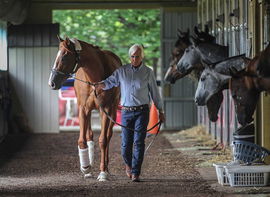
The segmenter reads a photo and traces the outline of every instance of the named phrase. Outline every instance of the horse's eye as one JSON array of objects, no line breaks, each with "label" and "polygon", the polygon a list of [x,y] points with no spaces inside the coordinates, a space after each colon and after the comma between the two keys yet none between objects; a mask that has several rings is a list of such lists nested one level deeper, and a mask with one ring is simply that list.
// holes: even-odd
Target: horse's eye
[{"label": "horse's eye", "polygon": [[189,49],[186,49],[185,52],[189,52]]},{"label": "horse's eye", "polygon": [[201,81],[203,81],[207,78],[204,76],[202,78],[201,76]]}]

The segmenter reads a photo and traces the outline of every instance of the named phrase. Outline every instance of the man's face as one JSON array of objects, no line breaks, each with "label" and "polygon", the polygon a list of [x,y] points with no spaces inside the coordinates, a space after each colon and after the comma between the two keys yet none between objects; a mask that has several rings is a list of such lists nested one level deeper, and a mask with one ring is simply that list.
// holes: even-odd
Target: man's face
[{"label": "man's face", "polygon": [[131,55],[130,60],[131,64],[135,67],[138,67],[141,63],[143,58],[141,56],[141,51],[142,50],[138,49],[132,54]]}]

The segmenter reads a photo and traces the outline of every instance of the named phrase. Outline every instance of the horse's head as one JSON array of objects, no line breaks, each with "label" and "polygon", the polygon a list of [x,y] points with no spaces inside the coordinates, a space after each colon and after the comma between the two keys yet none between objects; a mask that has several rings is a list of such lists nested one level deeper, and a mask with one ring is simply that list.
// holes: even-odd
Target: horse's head
[{"label": "horse's head", "polygon": [[75,49],[75,45],[68,37],[64,40],[59,37],[58,36],[59,42],[59,50],[56,57],[49,79],[48,83],[50,87],[54,90],[60,89],[63,84],[67,78],[68,78],[74,73],[78,70],[78,66],[79,56]]},{"label": "horse's head", "polygon": [[[201,31],[198,30],[197,27],[194,27],[194,33],[196,34],[196,38],[193,37],[189,35],[189,30],[186,32],[182,32],[178,29],[179,34],[178,35],[178,39],[175,44],[175,47],[172,52],[170,66],[167,71],[165,77],[165,81],[167,81],[171,83],[173,83],[177,80],[187,75],[193,70],[197,70],[199,71],[195,73],[201,72],[202,69],[203,71],[203,66],[201,63],[201,55],[198,50],[195,49],[196,46],[203,43],[214,43],[216,38],[209,34],[209,30],[207,26],[206,25],[205,32]],[[177,66],[178,72],[175,69],[175,65],[178,63],[179,66]],[[182,58],[183,54],[186,56],[182,59]],[[181,63],[179,60],[181,59]]]},{"label": "horse's head", "polygon": [[208,25],[205,25],[205,31],[199,31],[197,26],[194,26],[194,33],[198,39],[199,39],[204,42],[210,43],[214,43],[216,42],[216,38],[213,36],[209,34],[209,30]]},{"label": "horse's head", "polygon": [[186,48],[191,44],[189,38],[189,30],[186,31],[188,32],[182,32],[182,31],[178,29],[178,38],[172,51],[170,61],[170,65],[166,72],[165,77],[164,75],[164,80],[172,84],[174,84],[176,80],[177,80],[185,76],[187,74],[183,74],[178,71],[176,65],[179,60],[182,56]]},{"label": "horse's head", "polygon": [[167,70],[165,75],[164,77],[164,81],[168,82],[172,84],[173,84],[179,79],[184,77],[185,76],[187,75],[185,74],[183,74],[178,71],[176,65],[171,65]]},{"label": "horse's head", "polygon": [[211,97],[216,93],[223,89],[227,88],[228,83],[230,78],[230,76],[223,75],[215,71],[214,69],[210,68],[206,67],[208,68],[205,68],[201,75],[196,91],[195,96],[195,101],[197,105],[201,106],[206,105],[206,104]]},{"label": "horse's head", "polygon": [[189,47],[185,49],[185,51],[183,55],[177,64],[177,68],[179,72],[184,73],[184,74],[189,73],[199,65],[201,64],[201,57],[199,53],[196,49],[196,46],[192,45],[189,46]]},{"label": "horse's head", "polygon": [[240,78],[232,78],[230,85],[231,93],[232,97],[234,101],[235,109],[237,117],[238,122],[243,126],[253,121],[253,116],[259,97],[260,93],[261,92],[254,87],[247,87],[246,82],[246,80],[252,80],[252,78],[248,77],[242,77]]},{"label": "horse's head", "polygon": [[227,59],[222,61],[215,64],[209,65],[204,70],[201,75],[198,86],[196,92],[195,98],[195,102],[199,105],[205,105],[205,104],[210,97],[217,92],[222,89],[227,88],[228,84],[230,78],[236,76],[240,73],[244,71],[250,61],[250,60],[246,58],[242,55],[238,56],[236,56],[228,58]]},{"label": "horse's head", "polygon": [[[191,45],[190,38],[189,30],[188,28],[187,32],[182,32],[182,31],[178,29],[178,38],[174,45],[174,49],[172,51],[172,61],[174,61],[173,65],[174,64],[176,64],[179,60],[183,54],[186,48],[190,45]],[[169,64],[172,65],[172,62]]]}]

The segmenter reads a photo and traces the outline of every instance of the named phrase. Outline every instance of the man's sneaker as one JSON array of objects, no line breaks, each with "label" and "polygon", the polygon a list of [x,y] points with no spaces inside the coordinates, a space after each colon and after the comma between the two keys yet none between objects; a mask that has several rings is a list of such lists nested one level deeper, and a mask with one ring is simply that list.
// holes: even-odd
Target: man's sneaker
[{"label": "man's sneaker", "polygon": [[132,182],[140,182],[139,175],[132,175]]}]

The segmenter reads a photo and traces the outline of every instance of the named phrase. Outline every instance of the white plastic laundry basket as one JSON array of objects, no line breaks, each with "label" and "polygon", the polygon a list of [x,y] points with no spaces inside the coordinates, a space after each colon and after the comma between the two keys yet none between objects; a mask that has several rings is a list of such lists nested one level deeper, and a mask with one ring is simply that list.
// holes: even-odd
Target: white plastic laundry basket
[{"label": "white plastic laundry basket", "polygon": [[226,167],[227,163],[216,163],[218,164],[213,164],[214,168],[215,166],[217,178],[218,179],[218,183],[222,185],[229,185],[229,181],[224,167],[225,165]]},{"label": "white plastic laundry basket", "polygon": [[232,166],[224,166],[225,170],[228,177],[230,186],[264,186],[268,185],[268,180],[270,169],[270,165],[247,166],[236,165]]}]

